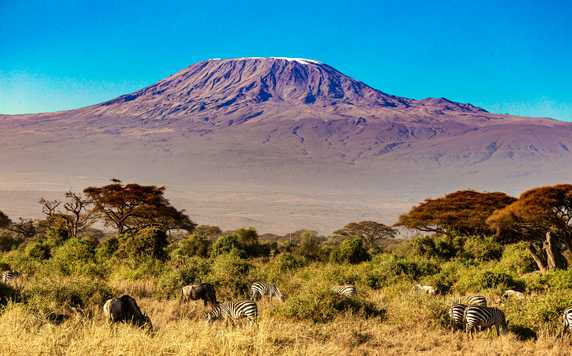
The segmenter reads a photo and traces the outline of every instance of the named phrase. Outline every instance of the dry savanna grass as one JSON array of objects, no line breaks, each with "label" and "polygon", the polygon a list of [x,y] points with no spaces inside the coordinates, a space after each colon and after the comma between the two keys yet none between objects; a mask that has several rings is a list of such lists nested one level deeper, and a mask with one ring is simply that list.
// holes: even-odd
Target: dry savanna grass
[{"label": "dry savanna grass", "polygon": [[155,330],[149,332],[124,324],[109,326],[100,313],[92,318],[76,314],[59,325],[48,322],[40,316],[33,314],[21,304],[9,304],[0,316],[0,355],[54,354],[59,355],[224,355],[269,355],[274,354],[297,355],[392,355],[415,354],[440,355],[516,355],[569,355],[572,349],[572,337],[560,338],[546,334],[540,334],[537,340],[520,341],[516,335],[510,333],[497,337],[495,333],[482,333],[472,338],[461,332],[449,330],[437,321],[431,306],[446,302],[443,297],[419,296],[411,292],[398,295],[385,295],[383,291],[370,291],[366,296],[372,302],[388,311],[386,317],[365,319],[359,316],[342,313],[331,323],[314,323],[310,321],[297,321],[282,317],[273,312],[277,305],[266,301],[259,302],[260,316],[258,325],[253,327],[246,322],[233,327],[220,322],[209,324],[200,318],[204,310],[202,303],[192,303],[182,306],[174,299],[162,301],[150,298],[139,299],[140,307],[151,316]]}]

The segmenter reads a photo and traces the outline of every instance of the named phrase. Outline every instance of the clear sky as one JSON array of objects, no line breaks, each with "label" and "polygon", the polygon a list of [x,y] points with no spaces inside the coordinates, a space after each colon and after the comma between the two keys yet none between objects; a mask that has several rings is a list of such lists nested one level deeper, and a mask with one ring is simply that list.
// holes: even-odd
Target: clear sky
[{"label": "clear sky", "polygon": [[0,113],[22,113],[52,111],[79,107],[100,102],[151,84],[195,62],[214,57],[273,56],[302,57],[320,60],[359,80],[388,93],[414,98],[444,97],[463,102],[470,102],[496,112],[551,117],[572,121],[572,1],[542,0],[471,1],[467,0],[363,1],[249,1],[227,0],[205,1],[148,1],[0,0]]}]

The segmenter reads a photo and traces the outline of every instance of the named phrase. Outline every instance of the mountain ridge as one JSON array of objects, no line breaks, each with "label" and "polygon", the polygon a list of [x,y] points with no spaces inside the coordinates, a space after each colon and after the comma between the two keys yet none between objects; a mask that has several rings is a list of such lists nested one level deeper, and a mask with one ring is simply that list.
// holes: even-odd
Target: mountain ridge
[{"label": "mountain ridge", "polygon": [[13,196],[14,192],[79,190],[90,184],[103,184],[111,177],[173,187],[172,197],[203,222],[222,225],[225,229],[249,224],[278,233],[305,227],[328,231],[346,222],[359,219],[381,220],[388,223],[409,206],[423,199],[461,188],[501,191],[514,194],[532,186],[572,180],[572,124],[551,119],[531,118],[491,113],[470,104],[459,103],[443,98],[410,99],[388,94],[347,76],[327,64],[305,59],[263,58],[242,58],[204,61],[192,65],[150,86],[99,104],[62,112],[0,117],[1,168],[0,191],[10,191],[10,200],[0,201],[0,210],[26,215],[32,208]]}]

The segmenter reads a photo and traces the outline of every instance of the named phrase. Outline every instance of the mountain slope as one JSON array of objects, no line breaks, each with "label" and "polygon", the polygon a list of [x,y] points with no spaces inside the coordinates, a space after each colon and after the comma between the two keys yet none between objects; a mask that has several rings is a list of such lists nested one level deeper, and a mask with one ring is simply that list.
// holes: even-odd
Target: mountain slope
[{"label": "mountain slope", "polygon": [[[282,58],[242,58],[208,61],[197,63],[151,86],[104,103],[71,111],[34,115],[0,116],[0,168],[0,191],[21,191],[23,196],[30,196],[30,191],[58,191],[103,183],[111,176],[170,186],[173,196],[203,222],[217,223],[227,227],[248,224],[276,231],[307,227],[328,230],[353,219],[370,218],[388,222],[410,205],[423,198],[463,187],[506,191],[513,194],[532,185],[569,180],[572,176],[567,168],[572,162],[572,125],[554,120],[525,118],[491,113],[477,107],[440,98],[417,100],[390,95],[351,78],[325,64],[310,60]],[[0,192],[0,210],[27,215],[35,211],[13,198],[4,201]]]}]

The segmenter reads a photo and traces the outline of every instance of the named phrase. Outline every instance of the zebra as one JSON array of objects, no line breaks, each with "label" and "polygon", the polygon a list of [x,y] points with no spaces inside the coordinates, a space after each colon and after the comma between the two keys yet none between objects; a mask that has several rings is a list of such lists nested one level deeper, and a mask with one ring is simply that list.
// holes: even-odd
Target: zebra
[{"label": "zebra", "polygon": [[210,323],[216,320],[224,319],[226,322],[230,321],[234,326],[234,320],[242,318],[248,318],[252,324],[256,323],[258,314],[257,306],[255,302],[248,300],[247,301],[237,302],[225,302],[215,305],[211,311],[204,314],[204,318]]},{"label": "zebra", "polygon": [[286,299],[287,295],[283,294],[276,285],[261,281],[256,281],[258,282],[253,283],[251,287],[251,299],[256,301],[263,296],[267,296],[270,300],[275,296],[281,303]]},{"label": "zebra", "polygon": [[349,285],[337,286],[336,286],[331,289],[335,294],[346,297],[353,297],[357,295],[357,290],[355,286],[351,285],[347,284]]},{"label": "zebra", "polygon": [[567,331],[565,330],[572,331],[572,308],[567,308],[563,313],[563,317],[564,327],[563,332]]},{"label": "zebra", "polygon": [[505,334],[508,330],[508,324],[504,312],[498,308],[481,306],[469,306],[465,309],[464,318],[466,322],[466,332],[473,334],[476,329],[483,330],[494,326],[498,336],[501,329]]},{"label": "zebra", "polygon": [[462,300],[464,304],[475,306],[487,306],[487,301],[486,297],[479,295],[472,295],[470,296],[465,296]]},{"label": "zebra", "polygon": [[7,270],[2,273],[1,279],[2,283],[7,284],[15,281],[20,277],[20,273],[13,271]]},{"label": "zebra", "polygon": [[467,307],[467,305],[466,304],[456,303],[457,302],[453,303],[449,310],[449,315],[451,322],[451,328],[454,329],[458,329],[463,327],[465,323],[465,321],[464,314]]}]

